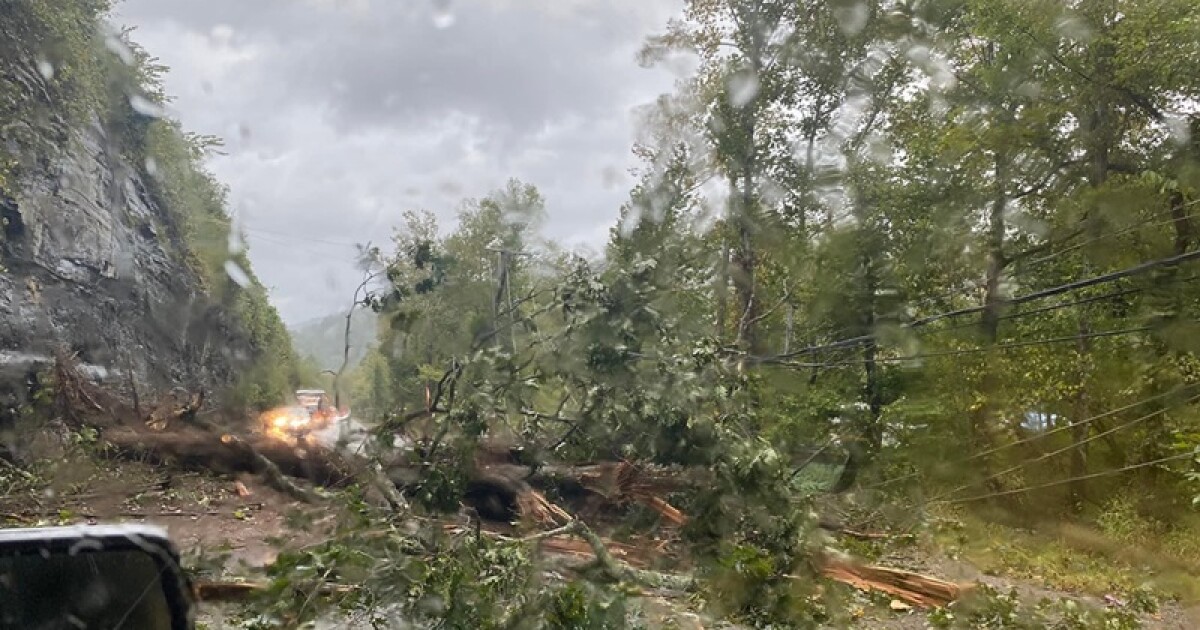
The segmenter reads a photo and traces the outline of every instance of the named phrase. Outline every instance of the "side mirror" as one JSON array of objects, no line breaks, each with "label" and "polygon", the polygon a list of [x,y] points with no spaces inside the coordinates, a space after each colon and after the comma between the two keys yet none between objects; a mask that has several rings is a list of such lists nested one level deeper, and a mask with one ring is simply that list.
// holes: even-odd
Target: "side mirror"
[{"label": "side mirror", "polygon": [[37,528],[0,529],[0,630],[50,629],[129,630],[190,630],[194,629],[193,594],[190,582],[180,567],[178,552],[163,529],[142,525],[99,525]]}]

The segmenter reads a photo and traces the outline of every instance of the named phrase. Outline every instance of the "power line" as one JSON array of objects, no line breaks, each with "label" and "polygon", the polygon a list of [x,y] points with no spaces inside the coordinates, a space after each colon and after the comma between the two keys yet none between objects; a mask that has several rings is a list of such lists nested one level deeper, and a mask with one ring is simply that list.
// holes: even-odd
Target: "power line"
[{"label": "power line", "polygon": [[360,243],[356,243],[345,241],[339,241],[309,237],[244,226],[241,226],[236,229],[258,235],[261,238],[289,241],[296,243],[319,243],[344,247],[358,247]]},{"label": "power line", "polygon": [[[1134,287],[1104,294],[1051,305],[1027,311],[1023,311],[1002,315],[999,320],[1008,321],[1071,307],[1088,304],[1144,292],[1146,289],[1142,287]],[[847,365],[857,365],[863,362],[859,360],[836,362],[832,364],[812,362],[808,363],[787,362],[773,361],[774,357],[761,361],[788,367],[818,369],[828,366]],[[929,331],[925,335],[935,335],[978,326],[978,322],[969,322]],[[1200,278],[1200,274],[1178,279],[1175,282],[1188,282]],[[915,358],[939,356],[935,353],[922,354]],[[950,351],[967,354],[976,352],[974,349],[964,351]],[[840,347],[846,349],[852,348],[854,344],[848,344]],[[1079,334],[1070,337],[1070,339],[1080,339]],[[888,359],[877,359],[877,361],[885,361]],[[855,340],[864,338],[856,336]],[[1100,336],[1110,336],[1104,333]]]},{"label": "power line", "polygon": [[[1200,249],[1190,252],[1146,262],[1114,272],[1060,285],[1003,301],[1003,306],[1014,306],[1118,280],[1161,268],[1177,266],[1200,258]],[[877,335],[869,334],[846,339],[823,345],[806,347],[792,352],[771,357],[751,357],[758,361],[765,362],[866,343],[875,339]],[[987,305],[977,305],[924,317],[901,325],[905,329],[919,328],[946,319],[981,313],[986,310]],[[819,367],[819,365],[809,365],[805,367]]]},{"label": "power line", "polygon": [[[939,351],[894,357],[876,357],[872,362],[879,363],[897,363],[932,358],[978,354],[999,350],[1031,347],[1058,343],[1075,342],[1081,339],[1112,337],[1151,331],[1154,327],[1143,326],[1130,328],[1064,336],[1052,338],[1022,341],[999,344],[984,347]],[[786,367],[803,369],[857,366],[862,364],[863,360],[848,360],[823,363],[811,363],[780,361],[762,361],[762,362]]]},{"label": "power line", "polygon": [[[1005,314],[997,319],[1006,321],[1053,311],[1074,306],[1083,305],[1145,292],[1147,287],[1134,287],[1068,302],[1055,304],[1031,310]],[[969,322],[931,331],[925,334],[936,334],[978,326],[978,322]],[[1175,282],[1184,283],[1200,279],[1200,275],[1192,275],[1187,277],[1175,279]]]},{"label": "power line", "polygon": [[[1074,450],[1083,445],[1108,436],[1160,415],[1165,414],[1173,409],[1164,408],[1143,415],[1125,423],[1091,436],[1062,448],[1042,454],[1035,458],[1026,460],[1001,471],[993,473],[978,481],[963,485],[940,495],[934,499],[935,502],[941,499],[958,493],[969,488],[976,483],[983,483],[993,480],[1031,465]],[[1194,396],[1182,404],[1186,406],[1200,400],[1200,396]],[[1073,428],[1079,425],[1071,424],[1066,428]]]},{"label": "power line", "polygon": [[[1041,440],[1081,425],[1086,425],[1144,405],[1178,395],[1189,389],[1197,388],[1197,385],[1176,387],[1170,391],[1155,395],[1084,419],[1070,425],[1063,426],[1028,437],[984,450],[953,462],[951,466],[956,467],[987,456],[1012,448]],[[875,489],[887,486],[897,482],[921,476],[919,471],[898,476],[866,487],[868,489]]]},{"label": "power line", "polygon": [[[1061,250],[1033,259],[1016,261],[1015,266],[1021,268],[1026,271],[1068,253],[1106,239],[1131,233],[1149,227],[1156,227],[1173,223],[1177,221],[1176,217],[1158,221],[1149,219],[1123,229],[1112,232],[1108,232],[1069,246]],[[922,300],[920,304],[926,304],[947,298],[963,292],[974,291],[984,287],[980,284],[974,282],[970,285]],[[1151,214],[1151,218],[1175,211],[1177,208],[1167,208]],[[1194,200],[1183,205],[1182,207],[1188,207],[1198,204],[1200,200]]]},{"label": "power line", "polygon": [[1147,462],[1069,478],[1022,488],[1004,491],[1000,491],[953,500],[940,500],[933,503],[948,504],[958,504],[1018,494],[1096,478],[1114,475],[1138,469],[1184,459],[1196,458],[1199,454],[1195,451],[1161,458]]},{"label": "power line", "polygon": [[[1018,261],[1017,265],[1026,269],[1038,266],[1069,253],[1106,239],[1136,232],[1142,229],[1152,227],[1158,227],[1177,222],[1176,218],[1172,217],[1161,221],[1148,221],[1131,226],[1124,229],[1105,233],[1079,243],[1074,244],[1061,250],[1022,263]],[[1155,214],[1164,214],[1160,212]]]},{"label": "power line", "polygon": [[[1088,304],[1121,297],[1142,292],[1143,288],[1131,288],[1067,302],[1055,304],[1031,310],[1005,314],[998,318],[1003,322],[1071,307]],[[969,322],[931,331],[926,334],[938,334],[978,326],[978,322]],[[1180,282],[1188,280],[1184,279]]]},{"label": "power line", "polygon": [[[1111,282],[1161,268],[1177,266],[1200,258],[1200,250],[1196,250],[1161,259],[1154,260],[1118,271],[1071,283],[1061,285],[1008,300],[1006,304],[1015,305],[1037,300],[1088,287]],[[983,307],[978,308],[982,311]]]}]

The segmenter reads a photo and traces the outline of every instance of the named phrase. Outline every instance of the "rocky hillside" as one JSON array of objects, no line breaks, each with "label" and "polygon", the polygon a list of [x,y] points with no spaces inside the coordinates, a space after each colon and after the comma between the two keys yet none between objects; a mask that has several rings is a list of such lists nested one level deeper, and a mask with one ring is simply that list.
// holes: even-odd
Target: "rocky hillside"
[{"label": "rocky hillside", "polygon": [[162,113],[163,96],[157,80],[166,69],[106,23],[105,3],[92,0],[51,1],[0,2],[0,212],[3,218],[0,258],[0,390],[18,399],[26,377],[58,349],[73,351],[98,376],[126,386],[135,382],[149,388],[202,388],[248,404],[269,404],[298,380],[298,367],[285,329],[253,274],[244,251],[230,248],[230,224],[224,205],[224,189],[204,171],[205,151],[217,141],[186,134]]},{"label": "rocky hillside", "polygon": [[82,361],[119,372],[132,365],[141,381],[161,386],[173,383],[193,383],[214,386],[229,383],[234,366],[232,350],[250,350],[221,309],[210,303],[195,272],[172,257],[172,218],[151,196],[141,175],[119,155],[114,154],[108,130],[96,123],[80,130],[69,147],[45,163],[45,168],[25,170],[1,204],[6,221],[2,248],[5,273],[0,276],[0,324],[0,361],[11,366],[49,355],[59,347],[76,351]]}]

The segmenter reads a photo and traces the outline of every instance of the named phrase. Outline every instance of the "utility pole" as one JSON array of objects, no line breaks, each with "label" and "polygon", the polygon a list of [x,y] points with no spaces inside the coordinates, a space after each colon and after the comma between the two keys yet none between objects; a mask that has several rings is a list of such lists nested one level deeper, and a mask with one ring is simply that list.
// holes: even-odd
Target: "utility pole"
[{"label": "utility pole", "polygon": [[[509,335],[509,352],[515,352],[515,305],[512,298],[510,275],[513,260],[518,256],[527,256],[528,254],[520,251],[507,249],[502,247],[488,247],[487,251],[497,253],[497,285],[493,300],[494,330],[499,334],[500,318],[502,314],[506,315]],[[501,303],[506,303],[506,307],[502,312]]]}]

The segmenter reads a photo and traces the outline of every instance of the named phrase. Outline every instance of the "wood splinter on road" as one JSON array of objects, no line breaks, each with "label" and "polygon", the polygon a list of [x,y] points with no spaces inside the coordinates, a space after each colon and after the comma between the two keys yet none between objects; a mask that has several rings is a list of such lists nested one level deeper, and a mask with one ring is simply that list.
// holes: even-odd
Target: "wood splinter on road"
[{"label": "wood splinter on road", "polygon": [[[270,582],[252,581],[234,581],[202,580],[194,583],[193,588],[196,599],[202,602],[229,601],[245,599],[270,590],[271,586]],[[315,585],[316,594],[326,596],[350,593],[356,590],[356,586],[325,583]],[[299,592],[313,592],[298,584],[294,589]]]},{"label": "wood splinter on road", "polygon": [[973,587],[969,584],[959,584],[908,571],[885,567],[867,565],[826,555],[818,559],[818,570],[823,577],[866,591],[875,591],[885,593],[912,606],[924,608],[936,608],[943,607],[960,598]]}]

